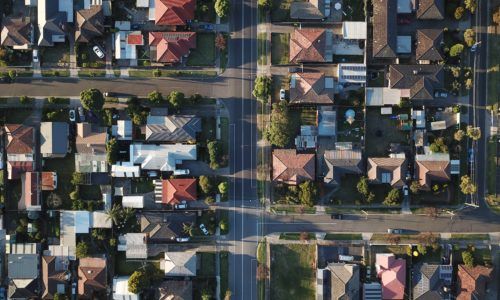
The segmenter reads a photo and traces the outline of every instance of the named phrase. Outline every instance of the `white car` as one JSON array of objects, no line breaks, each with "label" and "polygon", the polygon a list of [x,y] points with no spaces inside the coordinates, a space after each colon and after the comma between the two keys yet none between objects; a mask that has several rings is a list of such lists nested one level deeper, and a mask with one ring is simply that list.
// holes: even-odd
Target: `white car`
[{"label": "white car", "polygon": [[176,242],[182,243],[183,242],[189,242],[190,238],[188,237],[177,237],[176,240]]},{"label": "white car", "polygon": [[403,193],[405,197],[409,195],[409,189],[408,185],[404,185],[406,186],[403,186]]},{"label": "white car", "polygon": [[74,109],[70,109],[72,110],[69,110],[69,119],[71,122],[75,122],[76,120],[76,113]]},{"label": "white car", "polygon": [[94,52],[99,58],[103,59],[102,58],[105,56],[102,50],[96,45],[92,48]]},{"label": "white car", "polygon": [[202,231],[204,235],[209,235],[209,231],[207,229],[204,224],[200,224],[199,227],[201,231]]},{"label": "white car", "polygon": [[38,63],[39,62],[38,51],[39,50],[35,49],[32,52],[33,61],[34,63]]},{"label": "white car", "polygon": [[286,94],[284,89],[280,89],[280,100],[285,100],[286,98]]}]

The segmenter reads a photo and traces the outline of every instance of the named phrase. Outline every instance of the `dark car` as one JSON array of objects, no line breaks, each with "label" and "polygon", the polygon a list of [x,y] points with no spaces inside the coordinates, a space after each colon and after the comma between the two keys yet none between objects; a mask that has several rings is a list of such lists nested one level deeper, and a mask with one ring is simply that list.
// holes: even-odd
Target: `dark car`
[{"label": "dark car", "polygon": [[331,214],[331,219],[342,220],[343,218],[343,214]]},{"label": "dark car", "polygon": [[0,77],[0,83],[11,83],[12,81],[12,79],[8,76],[2,76],[4,77]]},{"label": "dark car", "polygon": [[198,28],[203,30],[210,31],[214,29],[214,26],[211,24],[202,24],[198,26]]}]

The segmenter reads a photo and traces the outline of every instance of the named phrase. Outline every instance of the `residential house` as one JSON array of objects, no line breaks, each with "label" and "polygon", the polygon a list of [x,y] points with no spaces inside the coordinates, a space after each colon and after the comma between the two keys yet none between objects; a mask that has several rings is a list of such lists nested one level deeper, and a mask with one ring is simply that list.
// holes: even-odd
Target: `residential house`
[{"label": "residential house", "polygon": [[418,29],[416,35],[417,40],[416,55],[416,60],[421,64],[429,64],[432,62],[438,62],[444,60],[444,57],[442,53],[443,35],[443,29]]},{"label": "residential house", "polygon": [[373,58],[392,59],[396,58],[397,54],[397,0],[372,0],[373,10],[373,21],[372,54]]},{"label": "residential house", "polygon": [[107,287],[107,263],[105,258],[89,257],[79,259],[78,274],[78,295],[79,299],[93,299],[101,295],[105,295]]},{"label": "residential house", "polygon": [[486,299],[486,292],[489,284],[494,280],[494,276],[493,269],[488,267],[482,266],[479,265],[471,268],[464,265],[458,265],[458,270],[457,277],[458,275],[457,286],[457,300]]},{"label": "residential house", "polygon": [[396,299],[400,300],[405,298],[406,267],[406,262],[404,259],[400,258],[397,259],[393,253],[377,253],[375,266],[377,271],[378,278],[380,278],[382,287],[382,299]]},{"label": "residential house", "polygon": [[327,184],[336,185],[340,184],[341,178],[348,174],[362,174],[364,171],[361,149],[357,148],[353,148],[352,143],[336,143],[336,148],[333,150],[326,150],[324,154],[324,160],[327,168],[327,172],[324,178],[324,182]]},{"label": "residential house", "polygon": [[401,101],[401,91],[397,89],[391,89],[387,87],[366,87],[365,92],[365,100],[366,106],[392,106],[399,105]]},{"label": "residential house", "polygon": [[125,141],[129,141],[132,140],[133,136],[133,124],[131,120],[117,120],[117,126],[113,125],[113,136],[116,136],[117,140]]},{"label": "residential house", "polygon": [[325,76],[324,73],[318,72],[316,73],[309,72],[305,73],[292,73],[290,81],[290,95],[289,104],[333,104],[334,96],[334,81],[333,77]]},{"label": "residential house", "polygon": [[20,200],[18,204],[18,210],[41,211],[42,201],[42,191],[54,191],[57,187],[57,174],[54,172],[27,172],[21,175],[22,187],[22,191]]},{"label": "residential house", "polygon": [[160,260],[160,269],[164,271],[166,277],[183,277],[190,276],[188,277],[196,276],[197,262],[197,257],[196,252],[192,251],[186,251],[182,252],[165,252],[164,259]]},{"label": "residential house", "polygon": [[380,283],[376,282],[371,282],[373,283],[364,283],[363,286],[363,300],[381,300],[382,298],[382,288]]},{"label": "residential house", "polygon": [[432,187],[433,183],[443,183],[451,181],[451,169],[450,158],[449,154],[445,153],[430,153],[423,155],[416,155],[415,160],[415,173],[419,181],[421,188],[424,190],[430,191]]},{"label": "residential house", "polygon": [[63,264],[54,256],[47,256],[43,255],[42,258],[42,279],[43,283],[41,299],[53,299],[55,294],[59,294],[63,295],[68,293],[68,288],[71,275],[68,270],[68,266]]},{"label": "residential house", "polygon": [[397,89],[401,90],[401,97],[409,98],[411,100],[432,100],[436,91],[444,87],[444,73],[442,65],[424,65],[391,65],[389,68],[389,87],[392,89]]},{"label": "residential house", "polygon": [[[312,1],[298,2],[292,2],[290,8],[290,18],[294,19],[305,20],[322,20],[327,16],[326,13],[330,11],[330,1],[318,0],[310,0]],[[328,5],[324,5],[327,1]]]},{"label": "residential house", "polygon": [[111,176],[114,177],[124,177],[131,178],[140,177],[140,166],[136,166],[132,164],[134,163],[128,162],[117,162],[117,163],[111,166]]},{"label": "residential house", "polygon": [[172,299],[177,300],[193,300],[193,292],[192,281],[186,280],[165,280],[160,283],[155,289],[156,289],[155,295],[155,299],[164,300]]},{"label": "residential house", "polygon": [[289,60],[291,63],[312,62],[331,62],[332,60],[331,46],[332,42],[332,33],[328,30],[317,28],[308,28],[304,29],[295,29],[290,38],[290,42]]},{"label": "residential house", "polygon": [[126,233],[123,237],[119,237],[120,244],[118,246],[118,251],[125,251],[126,257],[128,259],[145,259],[148,257],[147,252],[147,233]]},{"label": "residential house", "polygon": [[169,115],[162,118],[151,118],[152,122],[148,122],[145,128],[146,132],[146,141],[149,142],[182,143],[195,143],[197,133],[202,131],[202,125],[201,118],[191,115]]},{"label": "residential house", "polygon": [[173,179],[161,180],[161,196],[156,198],[156,202],[159,203],[172,205],[180,203],[183,201],[197,201],[197,188],[196,179],[184,178],[171,178]]},{"label": "residential house", "polygon": [[128,281],[130,277],[131,276],[118,276],[120,277],[115,277],[113,280],[113,300],[139,300],[139,295],[134,293],[130,292],[128,286]]},{"label": "residential house", "polygon": [[145,196],[143,195],[128,195],[122,197],[122,206],[125,207],[133,208],[138,209],[144,208]]},{"label": "residential house", "polygon": [[137,165],[140,165],[142,170],[177,171],[177,165],[182,164],[182,161],[187,160],[197,160],[197,150],[196,145],[170,144],[159,145],[145,144],[130,144],[130,162]]},{"label": "residential house", "polygon": [[171,242],[180,237],[187,237],[190,235],[184,231],[184,225],[192,225],[196,224],[196,215],[190,212],[182,213],[167,213],[143,212],[140,217],[141,232],[147,234],[147,244],[158,244]]},{"label": "residential house", "polygon": [[75,42],[80,43],[87,43],[91,42],[94,38],[102,36],[104,32],[104,17],[103,10],[101,5],[93,5],[88,9],[81,9],[76,12],[75,37]]},{"label": "residential house", "polygon": [[33,171],[34,167],[35,141],[35,132],[33,127],[17,124],[6,124],[4,127],[4,133],[6,136],[6,143],[5,150],[7,154],[7,163],[8,179],[19,179],[23,173]]},{"label": "residential house", "polygon": [[38,46],[52,46],[56,43],[65,43],[66,27],[66,23],[73,23],[73,1],[59,0],[37,0],[37,18],[39,33]]},{"label": "residential house", "polygon": [[298,153],[293,149],[277,149],[273,151],[273,182],[280,182],[293,185],[299,184],[306,180],[315,180],[315,154],[302,154]]},{"label": "residential house", "polygon": [[369,180],[373,183],[379,184],[386,183],[390,184],[393,188],[399,188],[403,187],[407,168],[407,163],[405,158],[401,157],[372,157],[368,159],[368,170],[367,174]]},{"label": "residential house", "polygon": [[417,2],[418,4],[416,14],[417,19],[424,20],[443,20],[445,17],[444,0],[418,0]]},{"label": "residential house", "polygon": [[337,65],[337,77],[339,83],[346,83],[364,85],[366,82],[366,65],[361,63],[342,63]]},{"label": "residential house", "polygon": [[8,299],[32,299],[37,298],[40,290],[39,274],[40,268],[39,255],[36,253],[22,254],[8,254],[8,263],[7,267],[8,271]]},{"label": "residential house", "polygon": [[165,64],[171,64],[182,63],[189,54],[191,49],[196,48],[196,32],[149,32],[150,57],[152,61]]},{"label": "residential house", "polygon": [[[137,46],[144,46],[144,37],[140,31],[130,31],[130,22],[122,22],[127,24],[123,26],[115,26],[115,28],[119,28],[119,31],[115,33],[115,58],[118,60],[131,60],[133,61],[137,59]],[[137,62],[131,62],[131,64],[135,64]]]},{"label": "residential house", "polygon": [[443,299],[448,295],[447,288],[452,284],[452,279],[453,267],[450,265],[433,265],[426,263],[424,263],[414,269],[412,277],[413,283],[413,299],[417,300],[432,299]]},{"label": "residential house", "polygon": [[75,155],[75,166],[76,172],[86,173],[101,172],[108,172],[108,166],[106,156],[106,144],[108,140],[107,127],[99,127],[89,123],[77,123],[76,148],[77,153]]},{"label": "residential house", "polygon": [[0,45],[4,47],[11,47],[14,49],[28,49],[32,46],[34,39],[34,33],[33,26],[29,19],[24,17],[20,18],[4,17],[2,23],[0,35]]},{"label": "residential house", "polygon": [[64,158],[70,149],[68,140],[69,132],[69,125],[65,122],[40,122],[40,150],[42,157],[47,158]]},{"label": "residential house", "polygon": [[350,299],[360,299],[360,279],[359,266],[355,264],[337,263],[329,263],[326,269],[330,272],[330,293],[331,297],[325,299],[337,300]]},{"label": "residential house", "polygon": [[195,14],[196,0],[154,0],[155,12],[155,25],[187,25],[189,21],[194,19]]}]

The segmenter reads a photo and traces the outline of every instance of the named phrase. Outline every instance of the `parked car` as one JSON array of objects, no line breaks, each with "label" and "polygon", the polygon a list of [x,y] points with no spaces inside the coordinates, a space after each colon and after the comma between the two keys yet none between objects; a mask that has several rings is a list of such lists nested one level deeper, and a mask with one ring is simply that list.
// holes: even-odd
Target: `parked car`
[{"label": "parked car", "polygon": [[132,30],[139,30],[141,25],[142,24],[132,24],[131,27]]},{"label": "parked car", "polygon": [[201,231],[202,231],[204,235],[209,235],[209,231],[207,229],[204,224],[200,224],[199,227]]},{"label": "parked car", "polygon": [[468,152],[469,156],[468,154],[469,163],[473,164],[471,163],[473,163],[475,158],[474,153],[474,152],[473,148],[470,148]]},{"label": "parked car", "polygon": [[73,282],[71,286],[72,286],[72,295],[76,295],[76,290],[77,286],[76,282]]},{"label": "parked car", "polygon": [[72,110],[69,110],[69,119],[71,122],[75,122],[76,120],[76,111],[74,109],[70,109]]},{"label": "parked car", "polygon": [[408,185],[404,185],[403,188],[403,194],[405,197],[409,196],[409,189]]},{"label": "parked car", "polygon": [[100,59],[101,57],[101,59],[105,57],[104,53],[100,48],[100,47],[96,45],[92,48],[94,52]]},{"label": "parked car", "polygon": [[185,242],[189,242],[190,240],[190,238],[188,237],[178,237],[177,239],[176,237],[176,242],[182,243]]},{"label": "parked car", "polygon": [[38,51],[39,50],[35,49],[32,52],[33,61],[34,63],[38,63],[39,62]]},{"label": "parked car", "polygon": [[343,218],[343,214],[331,214],[331,219],[342,220]]},{"label": "parked car", "polygon": [[176,175],[188,175],[190,174],[190,170],[188,169],[177,169],[179,170],[174,170],[173,174]]},{"label": "parked car", "polygon": [[112,92],[104,92],[103,95],[105,97],[115,97],[116,95],[116,93]]},{"label": "parked car", "polygon": [[12,79],[8,76],[2,76],[4,77],[0,77],[0,83],[11,83]]},{"label": "parked car", "polygon": [[401,234],[403,233],[403,229],[393,229],[389,228],[388,230],[387,228],[387,233],[392,234]]},{"label": "parked car", "polygon": [[85,122],[86,118],[85,117],[85,112],[83,108],[83,107],[80,106],[77,108],[80,122]]},{"label": "parked car", "polygon": [[445,91],[441,90],[437,90],[436,92],[435,90],[434,97],[437,98],[446,98],[448,97],[448,93]]},{"label": "parked car", "polygon": [[181,201],[183,202],[174,205],[174,209],[187,209],[188,207],[188,205],[186,201]]},{"label": "parked car", "polygon": [[285,100],[286,98],[286,94],[284,89],[280,89],[280,100]]},{"label": "parked car", "polygon": [[158,177],[158,172],[156,171],[148,171],[147,174],[148,177]]},{"label": "parked car", "polygon": [[210,31],[214,29],[214,26],[211,24],[202,24],[197,27],[200,29]]}]

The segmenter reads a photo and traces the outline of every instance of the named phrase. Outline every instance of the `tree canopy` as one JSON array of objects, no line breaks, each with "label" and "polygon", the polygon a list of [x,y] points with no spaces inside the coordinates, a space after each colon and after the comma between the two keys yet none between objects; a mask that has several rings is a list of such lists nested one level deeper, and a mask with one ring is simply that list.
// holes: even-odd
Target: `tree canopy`
[{"label": "tree canopy", "polygon": [[271,94],[271,89],[272,81],[271,77],[260,75],[262,76],[257,76],[254,82],[254,87],[253,92],[252,94],[259,100],[263,102],[267,102],[269,97]]},{"label": "tree canopy", "polygon": [[397,189],[392,189],[387,195],[384,200],[383,203],[385,205],[390,206],[394,206],[398,204],[400,200],[400,191]]},{"label": "tree canopy", "polygon": [[464,45],[459,43],[458,43],[454,45],[450,48],[450,56],[453,57],[459,56],[463,51],[464,49]]},{"label": "tree canopy", "polygon": [[185,99],[185,95],[181,92],[177,91],[172,91],[169,95],[169,97],[168,97],[170,105],[176,110],[178,110],[182,105]]},{"label": "tree canopy", "polygon": [[477,187],[472,180],[468,175],[465,175],[461,177],[461,179],[460,188],[463,194],[470,195],[476,193],[477,189]]},{"label": "tree canopy", "polygon": [[314,206],[314,204],[317,194],[317,188],[313,182],[311,181],[305,181],[299,185],[299,199],[301,203],[302,204],[310,207]]},{"label": "tree canopy", "polygon": [[77,258],[83,258],[88,257],[89,253],[89,246],[84,242],[80,242],[76,245],[76,249],[75,253]]},{"label": "tree canopy", "polygon": [[431,151],[435,153],[448,153],[448,148],[444,141],[445,140],[441,137],[439,137],[431,144],[429,148],[430,150]]},{"label": "tree canopy", "polygon": [[216,0],[214,7],[217,15],[221,18],[225,17],[228,15],[230,8],[230,1],[228,0]]},{"label": "tree canopy", "polygon": [[466,132],[467,136],[473,140],[477,141],[478,140],[481,138],[481,129],[478,127],[474,127],[469,125],[468,127],[467,125],[467,130]]},{"label": "tree canopy", "polygon": [[161,93],[155,90],[148,94],[148,100],[153,103],[158,104],[162,103],[164,100],[164,99]]},{"label": "tree canopy", "polygon": [[198,183],[201,190],[204,194],[211,194],[213,190],[213,187],[210,178],[207,176],[203,175],[199,177],[199,179]]},{"label": "tree canopy", "polygon": [[101,111],[105,101],[103,95],[98,89],[92,88],[91,89],[83,90],[80,94],[80,100],[84,109],[88,110],[93,111]]},{"label": "tree canopy", "polygon": [[475,41],[475,31],[472,29],[466,29],[464,32],[463,37],[464,35],[464,40],[466,43],[468,47],[472,47],[474,45]]},{"label": "tree canopy", "polygon": [[223,194],[227,194],[229,189],[229,183],[226,181],[222,181],[224,182],[221,182],[218,186],[219,193]]},{"label": "tree canopy", "polygon": [[467,268],[473,268],[475,263],[473,254],[472,252],[467,250],[462,252],[462,259]]},{"label": "tree canopy", "polygon": [[283,102],[273,104],[271,115],[271,121],[269,126],[265,134],[267,140],[272,144],[278,147],[285,147],[291,143],[293,135],[293,127],[290,121],[289,111],[286,102],[282,101]]},{"label": "tree canopy", "polygon": [[113,165],[117,161],[118,157],[118,151],[119,149],[117,140],[115,138],[111,138],[106,144],[106,156],[108,164]]}]

